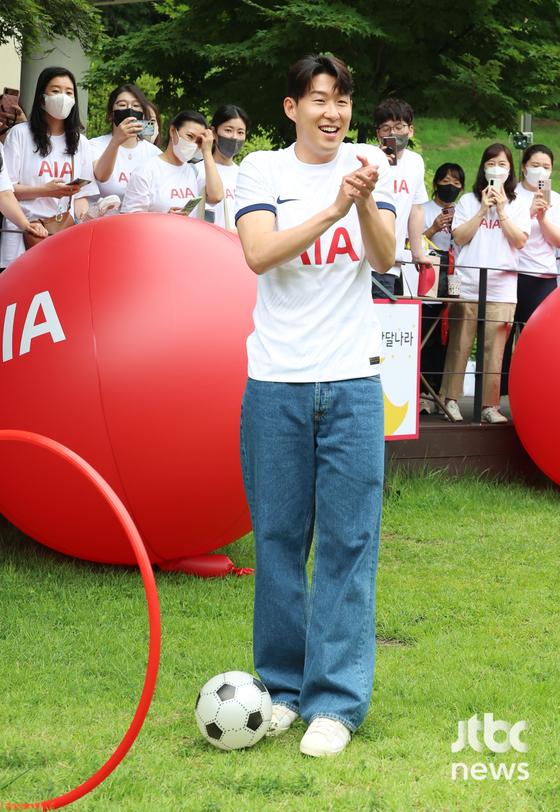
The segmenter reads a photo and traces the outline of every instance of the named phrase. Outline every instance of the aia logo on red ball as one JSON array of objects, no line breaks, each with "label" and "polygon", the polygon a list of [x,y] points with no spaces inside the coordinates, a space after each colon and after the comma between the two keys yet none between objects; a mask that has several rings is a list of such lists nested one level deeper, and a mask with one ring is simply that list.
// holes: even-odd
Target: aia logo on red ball
[{"label": "aia logo on red ball", "polygon": [[[18,348],[16,339],[17,356],[20,356],[30,352],[32,339],[49,333],[54,343],[66,340],[66,338],[49,291],[43,291],[34,296],[28,308],[20,338]],[[17,302],[7,306],[4,317],[2,340],[2,362],[13,360],[14,355],[14,326],[17,307]],[[37,321],[39,311],[42,311],[43,321]]]}]

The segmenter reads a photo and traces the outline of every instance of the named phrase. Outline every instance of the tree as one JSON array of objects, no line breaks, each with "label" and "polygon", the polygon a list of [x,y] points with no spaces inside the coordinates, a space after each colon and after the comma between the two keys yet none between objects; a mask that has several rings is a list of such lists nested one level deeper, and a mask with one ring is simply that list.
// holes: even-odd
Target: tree
[{"label": "tree", "polygon": [[87,0],[50,0],[43,2],[36,0],[0,0],[0,45],[14,37],[22,49],[30,51],[42,41],[48,41],[58,36],[64,36],[73,39],[78,39],[87,52],[96,45],[101,32],[100,15]]},{"label": "tree", "polygon": [[229,100],[244,106],[255,121],[272,131],[278,143],[291,139],[291,127],[283,115],[281,106],[287,67],[305,53],[330,52],[342,57],[351,67],[355,75],[354,120],[360,139],[373,135],[372,112],[377,102],[386,96],[405,97],[417,112],[455,116],[478,133],[488,133],[494,126],[514,130],[520,109],[537,113],[560,104],[560,90],[557,80],[560,70],[560,0],[456,0],[452,4],[434,0],[394,0],[388,3],[373,3],[367,0],[243,0],[233,3],[223,0],[193,0],[187,6],[164,0],[155,7],[157,17],[148,30],[127,31],[126,35],[105,39],[91,79],[118,82],[144,72],[160,78],[159,103],[177,110],[182,106],[213,107]]}]

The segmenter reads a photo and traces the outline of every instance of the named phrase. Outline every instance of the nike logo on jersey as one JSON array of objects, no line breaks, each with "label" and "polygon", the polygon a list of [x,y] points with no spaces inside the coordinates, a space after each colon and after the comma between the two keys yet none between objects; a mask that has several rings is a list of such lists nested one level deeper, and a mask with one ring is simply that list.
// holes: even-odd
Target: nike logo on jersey
[{"label": "nike logo on jersey", "polygon": [[276,202],[278,205],[288,202],[292,202],[300,200],[291,198],[282,199],[279,197],[277,197]]}]

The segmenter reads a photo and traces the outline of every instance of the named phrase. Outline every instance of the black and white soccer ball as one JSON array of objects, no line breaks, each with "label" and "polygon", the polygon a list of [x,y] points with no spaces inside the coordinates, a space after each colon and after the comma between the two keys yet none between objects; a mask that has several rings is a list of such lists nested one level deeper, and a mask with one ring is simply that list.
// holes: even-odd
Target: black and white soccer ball
[{"label": "black and white soccer ball", "polygon": [[229,671],[212,677],[202,688],[196,701],[195,716],[199,729],[204,738],[213,745],[223,750],[234,750],[252,746],[264,736],[269,727],[272,713],[272,703],[270,695],[262,682],[251,674],[240,671]]}]

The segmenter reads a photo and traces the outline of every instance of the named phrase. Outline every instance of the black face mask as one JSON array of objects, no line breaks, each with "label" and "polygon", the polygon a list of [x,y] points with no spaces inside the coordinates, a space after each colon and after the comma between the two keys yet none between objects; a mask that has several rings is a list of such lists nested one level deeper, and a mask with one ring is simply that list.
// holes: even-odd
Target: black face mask
[{"label": "black face mask", "polygon": [[442,202],[447,203],[451,203],[455,201],[460,193],[461,189],[452,184],[442,184],[436,186],[436,192],[437,196]]},{"label": "black face mask", "polygon": [[217,146],[222,155],[228,159],[236,156],[241,150],[245,142],[245,139],[236,139],[217,135]]},{"label": "black face mask", "polygon": [[131,108],[127,108],[121,109],[114,110],[112,114],[113,122],[115,126],[119,126],[121,122],[127,118],[133,117],[139,120],[143,120],[143,115],[142,111],[135,110]]}]

